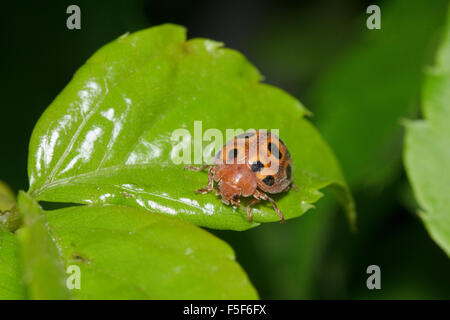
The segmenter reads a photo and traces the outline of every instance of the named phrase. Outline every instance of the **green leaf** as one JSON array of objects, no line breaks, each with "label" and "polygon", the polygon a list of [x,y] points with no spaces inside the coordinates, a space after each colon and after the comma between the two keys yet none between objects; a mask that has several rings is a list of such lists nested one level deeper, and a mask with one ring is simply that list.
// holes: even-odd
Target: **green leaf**
[{"label": "green leaf", "polygon": [[29,299],[47,300],[62,299],[66,299],[70,298],[70,293],[66,286],[66,281],[65,272],[59,252],[53,241],[52,236],[49,232],[42,210],[35,200],[30,197],[24,192],[20,192],[18,198],[19,211],[22,215],[24,220],[24,226],[16,232],[19,239],[24,280],[27,287],[28,295]]},{"label": "green leaf", "polygon": [[[219,129],[225,135],[226,129],[279,129],[280,136],[288,146],[293,159],[294,181],[300,191],[274,196],[286,218],[299,217],[321,197],[320,189],[333,184],[348,209],[349,215],[354,219],[352,199],[336,159],[315,128],[304,117],[306,111],[298,101],[281,90],[271,86],[259,83],[261,75],[239,52],[222,48],[220,43],[203,39],[185,40],[185,28],[172,25],[163,25],[129,35],[125,35],[102,48],[77,72],[74,78],[44,113],[36,126],[31,139],[29,162],[30,194],[39,200],[93,204],[115,204],[141,208],[179,217],[198,225],[220,229],[245,230],[260,223],[280,220],[270,205],[264,202],[254,208],[254,223],[248,223],[244,210],[225,206],[214,194],[198,195],[193,191],[207,184],[207,173],[183,171],[183,166],[174,164],[171,154],[179,142],[170,140],[175,129],[184,128],[190,132],[192,150],[196,148],[195,140],[194,121],[201,121],[203,132],[211,128]],[[211,142],[203,142],[204,148]]]},{"label": "green leaf", "polygon": [[0,229],[0,300],[4,300],[26,299],[26,292],[22,282],[19,259],[19,247],[17,239],[13,233]]},{"label": "green leaf", "polygon": [[0,213],[3,212],[10,210],[16,205],[15,196],[13,192],[7,184],[0,180]]},{"label": "green leaf", "polygon": [[[450,177],[450,67],[450,21],[448,21],[442,45],[438,53],[435,66],[427,70],[424,83],[422,110],[425,119],[407,122],[404,153],[404,161],[409,179],[411,183],[415,196],[421,208],[420,216],[434,241],[450,256],[450,189],[449,185]],[[450,10],[447,18],[450,19]]]},{"label": "green leaf", "polygon": [[2,181],[0,181],[0,229],[5,229],[12,232],[16,230],[20,227],[21,221],[20,215],[18,211],[15,197],[14,193],[8,185]]},{"label": "green leaf", "polygon": [[75,298],[84,299],[257,299],[257,294],[246,274],[235,260],[234,252],[226,243],[203,230],[184,221],[155,213],[151,215],[145,210],[120,206],[108,205],[103,207],[79,206],[46,212],[50,229],[67,265],[78,265],[81,271],[80,288],[72,291]]}]

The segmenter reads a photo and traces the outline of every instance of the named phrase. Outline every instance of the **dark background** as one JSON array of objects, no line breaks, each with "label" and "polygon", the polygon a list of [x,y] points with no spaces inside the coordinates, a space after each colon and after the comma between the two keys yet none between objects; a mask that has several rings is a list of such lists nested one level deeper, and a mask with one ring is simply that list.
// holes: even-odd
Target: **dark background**
[{"label": "dark background", "polygon": [[[417,208],[401,162],[403,130],[399,120],[419,117],[421,77],[423,68],[432,62],[445,19],[447,1],[337,1],[325,0],[304,2],[300,1],[123,1],[98,1],[10,2],[2,4],[2,44],[1,79],[2,97],[0,119],[0,179],[5,181],[16,191],[27,188],[27,156],[28,142],[34,125],[44,110],[69,81],[74,73],[98,48],[125,33],[167,22],[180,24],[188,27],[188,37],[203,37],[215,39],[243,53],[265,75],[265,82],[279,86],[296,97],[315,114],[310,120],[317,126],[338,156],[355,196],[359,217],[359,231],[355,235],[349,231],[343,214],[327,191],[314,210],[283,225],[267,224],[245,232],[211,231],[232,245],[239,261],[264,299],[342,298],[409,299],[450,298],[450,261],[444,252],[431,240],[416,213]],[[366,9],[371,3],[381,6],[382,30],[368,30],[365,25]],[[366,268],[373,263],[381,267],[382,289],[370,291],[366,287]],[[81,7],[81,30],[67,30],[66,25],[66,9],[72,3]]]}]

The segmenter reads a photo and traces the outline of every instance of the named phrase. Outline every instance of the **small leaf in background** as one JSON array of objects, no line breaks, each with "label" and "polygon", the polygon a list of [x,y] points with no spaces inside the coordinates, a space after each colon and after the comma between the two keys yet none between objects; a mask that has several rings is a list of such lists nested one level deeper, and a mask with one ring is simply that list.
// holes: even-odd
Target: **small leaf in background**
[{"label": "small leaf in background", "polygon": [[26,293],[22,281],[19,264],[18,242],[16,236],[9,231],[15,230],[19,227],[20,219],[14,194],[8,185],[1,181],[0,182],[0,300],[9,299],[25,299]]},{"label": "small leaf in background", "polygon": [[[450,256],[450,189],[449,185],[450,177],[450,20],[448,20],[441,47],[438,52],[435,66],[427,69],[424,83],[422,109],[424,120],[410,121],[406,123],[406,130],[404,154],[404,163],[416,198],[420,206],[420,216],[434,241]],[[447,19],[450,19],[450,12]]]},{"label": "small leaf in background", "polygon": [[0,300],[5,300],[26,299],[26,291],[22,282],[22,278],[20,270],[19,255],[19,247],[17,238],[14,234],[6,230],[0,229]]},{"label": "small leaf in background", "polygon": [[4,212],[8,210],[10,210],[16,205],[15,196],[13,192],[9,186],[5,183],[2,181],[0,181],[0,212]]},{"label": "small leaf in background", "polygon": [[66,265],[78,265],[81,271],[80,288],[72,290],[74,298],[83,299],[257,299],[258,297],[246,274],[235,260],[234,252],[226,243],[203,230],[184,221],[155,213],[149,214],[147,210],[111,205],[101,207],[79,206],[46,212],[49,227],[62,254]]},{"label": "small leaf in background", "polygon": [[202,133],[211,128],[219,129],[225,135],[226,129],[279,129],[280,136],[288,146],[293,159],[294,182],[300,190],[274,196],[286,218],[299,217],[321,197],[320,189],[330,185],[334,186],[352,221],[355,217],[353,201],[335,157],[316,129],[304,118],[305,110],[298,101],[281,90],[271,86],[259,83],[261,77],[257,70],[237,51],[222,48],[220,43],[203,39],[185,40],[185,28],[172,25],[162,25],[129,35],[125,35],[105,46],[92,56],[45,112],[35,127],[30,144],[29,164],[30,194],[38,200],[94,204],[115,204],[146,209],[168,215],[175,215],[195,224],[218,229],[244,230],[256,226],[260,222],[279,221],[270,204],[264,203],[255,206],[253,224],[247,221],[245,211],[224,205],[214,194],[198,195],[193,191],[207,183],[207,173],[183,171],[182,165],[175,165],[171,159],[171,153],[176,142],[171,140],[172,134],[176,129],[185,128],[194,140],[194,121],[201,121]]},{"label": "small leaf in background", "polygon": [[18,211],[14,193],[11,189],[7,184],[0,180],[0,229],[4,228],[9,231],[15,231],[20,226],[21,222],[20,215]]},{"label": "small leaf in background", "polygon": [[60,254],[49,232],[42,210],[35,200],[29,197],[25,192],[20,192],[18,198],[18,203],[19,211],[23,217],[24,226],[16,232],[19,239],[23,274],[23,278],[27,288],[28,298],[42,300],[66,299],[70,298],[70,293],[66,286],[66,278]]}]

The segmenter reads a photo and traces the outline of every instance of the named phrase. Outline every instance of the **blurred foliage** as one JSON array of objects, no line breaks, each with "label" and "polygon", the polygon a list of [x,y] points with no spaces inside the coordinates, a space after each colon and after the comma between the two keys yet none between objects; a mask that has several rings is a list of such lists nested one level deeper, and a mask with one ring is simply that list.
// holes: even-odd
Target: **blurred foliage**
[{"label": "blurred foliage", "polygon": [[[413,216],[404,214],[407,208],[402,205],[401,192],[405,179],[401,162],[403,129],[400,124],[402,119],[417,113],[421,88],[422,71],[427,63],[433,59],[435,48],[440,39],[447,10],[447,1],[434,2],[432,7],[425,1],[390,1],[382,5],[382,29],[374,31],[367,30],[358,42],[316,84],[311,102],[317,116],[317,124],[338,155],[345,171],[349,176],[349,182],[357,197],[357,208],[362,207],[358,236],[350,236],[337,227],[333,228],[327,252],[334,252],[323,256],[320,266],[335,266],[345,280],[333,293],[324,281],[319,292],[322,296],[335,296],[358,297],[365,291],[364,297],[409,298],[434,298],[449,295],[446,283],[439,280],[449,278],[445,271],[450,264],[427,237],[419,221]],[[364,286],[362,279],[366,278],[365,267],[380,260],[381,270],[398,270],[393,275],[389,272],[388,285],[380,292],[368,292]],[[404,242],[405,230],[411,230],[410,241],[416,243],[409,248],[425,248],[414,252],[396,244]],[[411,278],[422,279],[419,283],[407,283],[400,269]],[[419,258],[427,256],[435,251],[434,260]],[[402,283],[415,289],[410,291],[402,289]],[[430,280],[425,280],[424,270],[428,270]],[[351,276],[359,270],[361,278]],[[324,273],[329,268],[323,268],[319,273]],[[433,291],[427,290],[432,282]],[[414,261],[427,261],[420,265]],[[428,243],[429,248],[423,246]]]},{"label": "blurred foliage", "polygon": [[59,249],[56,245],[48,229],[48,225],[41,208],[37,202],[21,190],[18,196],[18,206],[19,212],[23,215],[24,225],[17,231],[21,260],[21,270],[24,278],[17,285],[17,290],[24,284],[26,288],[28,299],[34,299],[59,300],[71,298],[71,293],[66,286],[66,277],[65,270],[60,255]]},{"label": "blurred foliage", "polygon": [[427,69],[424,84],[422,110],[425,119],[406,123],[406,129],[404,159],[406,169],[416,197],[420,205],[420,215],[432,237],[450,257],[450,198],[448,185],[450,180],[450,149],[450,24],[448,20],[444,34],[443,41],[437,56],[435,65]]},{"label": "blurred foliage", "polygon": [[[60,1],[56,3],[29,3],[25,8],[14,3],[5,3],[4,11],[8,13],[2,21],[2,40],[7,49],[2,52],[2,87],[6,93],[3,97],[2,119],[7,119],[0,127],[3,155],[0,159],[0,178],[9,183],[15,190],[28,188],[26,174],[27,145],[34,125],[45,108],[69,81],[75,71],[98,47],[122,34],[165,22],[173,22],[187,26],[189,37],[201,36],[223,41],[229,47],[243,52],[260,70],[267,82],[276,84],[291,92],[315,113],[313,120],[337,154],[354,190],[359,216],[359,232],[355,236],[349,232],[342,215],[337,214],[336,204],[320,200],[316,210],[283,225],[267,224],[244,232],[214,231],[235,249],[237,259],[247,272],[262,298],[448,298],[450,294],[448,283],[450,263],[444,252],[431,240],[421,222],[415,215],[416,208],[401,165],[402,133],[400,118],[412,118],[418,111],[422,68],[432,59],[443,25],[447,1],[375,1],[381,8],[382,30],[368,31],[365,26],[365,8],[374,2],[352,0],[344,3],[328,0],[312,2],[288,1],[184,1],[138,1],[131,4],[127,1]],[[82,9],[82,31],[70,31],[65,28],[66,6],[76,2]],[[368,291],[365,285],[367,277],[365,270],[369,264],[380,264],[382,275],[382,291]]]},{"label": "blurred foliage", "polygon": [[22,299],[26,298],[26,293],[25,288],[22,284],[22,276],[19,259],[19,246],[17,237],[12,233],[6,230],[0,228],[0,277],[1,281],[0,290],[0,300],[11,299]]},{"label": "blurred foliage", "polygon": [[329,143],[335,148],[339,158],[343,161],[344,170],[350,182],[355,188],[363,186],[383,186],[398,178],[402,146],[399,136],[402,131],[400,120],[416,112],[424,63],[433,56],[433,43],[439,39],[438,28],[442,26],[442,22],[445,16],[446,1],[435,1],[432,7],[425,1],[392,1],[382,6],[382,30],[367,30],[360,40],[319,80],[312,91],[311,105],[316,115],[318,125]]}]

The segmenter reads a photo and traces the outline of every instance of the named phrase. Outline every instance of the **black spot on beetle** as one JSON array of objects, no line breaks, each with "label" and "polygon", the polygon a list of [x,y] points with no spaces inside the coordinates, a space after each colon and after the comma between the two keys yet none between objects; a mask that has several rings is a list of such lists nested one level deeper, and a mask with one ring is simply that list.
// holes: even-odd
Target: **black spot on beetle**
[{"label": "black spot on beetle", "polygon": [[254,172],[258,172],[262,170],[263,167],[264,169],[264,165],[261,161],[257,160],[259,161],[254,162],[251,167],[251,170]]},{"label": "black spot on beetle", "polygon": [[240,139],[243,138],[248,139],[254,135],[255,135],[255,132],[246,132],[248,133],[244,133],[237,136],[236,138]]},{"label": "black spot on beetle", "polygon": [[275,180],[273,176],[271,175],[266,176],[262,181],[266,184],[266,185],[271,186],[274,184]]},{"label": "black spot on beetle", "polygon": [[282,153],[281,153],[276,145],[276,144],[269,142],[268,147],[269,152],[273,155],[278,159],[281,159],[282,157]]},{"label": "black spot on beetle", "polygon": [[288,164],[285,171],[287,180],[290,180],[292,176],[292,166],[289,164]]},{"label": "black spot on beetle", "polygon": [[233,149],[229,151],[228,156],[229,159],[233,159],[237,158],[238,154],[238,149]]}]

